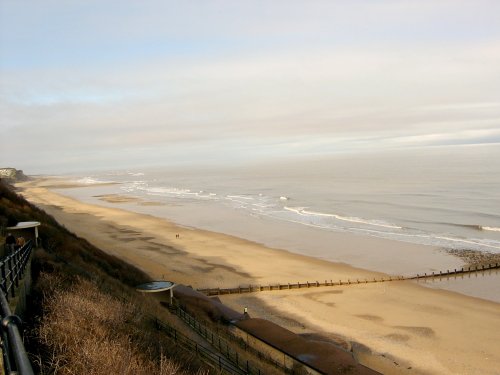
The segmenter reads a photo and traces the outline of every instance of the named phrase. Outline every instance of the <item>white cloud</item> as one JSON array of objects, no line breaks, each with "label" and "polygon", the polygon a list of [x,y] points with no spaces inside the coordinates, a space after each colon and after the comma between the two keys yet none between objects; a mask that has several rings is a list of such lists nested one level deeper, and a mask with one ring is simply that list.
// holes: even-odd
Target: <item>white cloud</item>
[{"label": "white cloud", "polygon": [[[29,161],[16,156],[16,150],[23,146],[44,163],[54,165],[64,159],[67,166],[88,161],[113,164],[121,160],[125,167],[131,158],[151,162],[158,158],[200,160],[217,157],[235,159],[270,154],[306,154],[393,147],[492,141],[497,140],[500,115],[500,28],[498,2],[483,2],[483,7],[463,1],[370,2],[360,0],[351,2],[319,1],[310,6],[300,2],[265,1],[248,4],[223,2],[187,4],[154,2],[138,6],[127,4],[111,13],[109,2],[95,13],[96,2],[77,2],[74,9],[53,1],[37,16],[37,5],[22,19],[33,21],[34,27],[50,19],[55,25],[48,31],[19,30],[18,38],[27,41],[31,35],[55,54],[53,60],[44,56],[38,64],[18,65],[0,65],[0,134],[2,139],[15,138],[2,148],[2,159],[14,165]],[[64,19],[52,19],[51,5],[56,12],[80,10],[81,16],[71,25]],[[68,35],[58,35],[52,47],[50,37],[63,25],[70,27]],[[70,54],[81,48],[84,59],[80,62]],[[71,53],[61,48],[72,42]]]}]

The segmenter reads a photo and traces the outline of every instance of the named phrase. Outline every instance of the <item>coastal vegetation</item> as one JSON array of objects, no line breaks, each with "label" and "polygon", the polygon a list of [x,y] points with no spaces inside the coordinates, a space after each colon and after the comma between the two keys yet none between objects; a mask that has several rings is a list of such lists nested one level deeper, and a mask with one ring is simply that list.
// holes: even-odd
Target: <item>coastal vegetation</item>
[{"label": "coastal vegetation", "polygon": [[150,279],[147,275],[136,268],[98,249],[85,240],[78,237],[59,224],[50,216],[18,195],[4,182],[0,180],[0,226],[2,230],[0,238],[3,244],[5,233],[4,228],[22,221],[41,221],[40,234],[42,246],[35,251],[32,266],[33,285],[25,318],[26,345],[36,373],[45,374],[168,374],[209,373],[190,352],[182,351],[156,330],[152,315],[173,325],[178,323],[155,302],[138,294],[133,287]]}]

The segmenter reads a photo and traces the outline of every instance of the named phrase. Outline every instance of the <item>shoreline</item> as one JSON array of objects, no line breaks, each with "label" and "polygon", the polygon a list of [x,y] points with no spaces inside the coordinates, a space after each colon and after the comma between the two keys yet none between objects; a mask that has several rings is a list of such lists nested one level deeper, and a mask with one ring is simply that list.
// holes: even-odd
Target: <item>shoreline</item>
[{"label": "shoreline", "polygon": [[41,185],[50,189],[57,193],[84,203],[112,208],[120,208],[125,210],[157,217],[178,225],[226,235],[250,241],[274,249],[284,249],[289,252],[331,262],[348,264],[356,268],[397,276],[404,276],[435,272],[451,268],[460,268],[464,266],[464,259],[451,254],[441,247],[426,245],[346,231],[332,231],[288,221],[276,220],[265,216],[253,217],[242,211],[198,201],[195,205],[172,202],[161,202],[127,194],[116,194],[116,187],[108,183],[88,185],[83,183],[75,190],[74,181],[68,181],[63,178],[41,180]]},{"label": "shoreline", "polygon": [[[500,326],[500,304],[437,289],[432,289],[410,282],[399,282],[351,286],[343,289],[329,287],[318,290],[295,290],[222,297],[223,302],[238,310],[247,305],[252,316],[267,318],[299,334],[316,334],[333,339],[337,337],[354,343],[365,364],[384,369],[384,373],[472,373],[495,374],[495,367],[500,361],[500,345],[493,331]],[[167,278],[196,288],[225,286],[232,287],[250,282],[257,284],[280,282],[331,279],[333,273],[338,278],[372,277],[382,274],[268,247],[236,237],[177,225],[164,219],[114,208],[91,205],[66,197],[30,181],[17,185],[24,189],[21,193],[30,201],[44,209],[69,229],[98,247],[139,267],[155,278]],[[388,367],[388,357],[399,364]]]}]

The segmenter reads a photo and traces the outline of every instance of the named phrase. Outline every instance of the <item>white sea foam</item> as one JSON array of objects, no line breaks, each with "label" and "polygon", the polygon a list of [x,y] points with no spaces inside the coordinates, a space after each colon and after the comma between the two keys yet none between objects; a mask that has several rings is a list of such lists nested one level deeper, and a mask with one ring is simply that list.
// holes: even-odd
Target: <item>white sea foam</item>
[{"label": "white sea foam", "polygon": [[[225,180],[226,173],[216,178],[198,173],[182,175],[176,173],[151,171],[141,172],[132,170],[89,176],[79,181],[89,185],[102,183],[109,178],[123,183],[115,186],[128,194],[145,196],[150,195],[160,196],[164,199],[188,204],[203,200],[241,211],[255,217],[267,217],[275,221],[285,221],[316,228],[320,230],[349,232],[441,247],[499,252],[500,215],[494,210],[497,196],[487,189],[481,194],[464,197],[461,190],[454,192],[442,191],[432,178],[410,186],[395,174],[382,175],[391,185],[375,184],[356,175],[354,179],[347,178],[339,179],[335,171],[344,167],[332,168],[331,161],[327,164],[311,166],[325,172],[305,186],[308,174],[284,175],[282,179],[276,177],[255,179],[252,186],[248,178]],[[492,177],[488,186],[498,186],[500,173],[483,173]],[[484,223],[484,226],[455,223]],[[495,166],[488,162],[486,170],[490,170]],[[393,183],[395,179],[406,184]],[[454,222],[449,222],[452,212]],[[405,187],[402,191],[397,190],[399,186]],[[432,167],[437,162],[432,158]],[[457,155],[453,155],[453,163]],[[440,203],[435,204],[438,198]]]},{"label": "white sea foam", "polygon": [[76,181],[79,183],[90,185],[101,184],[107,183],[111,183],[113,181],[105,181],[101,180],[91,177],[84,177]]},{"label": "white sea foam", "polygon": [[266,208],[275,207],[275,205],[274,204],[262,203],[255,203],[252,205],[258,207],[262,208]]},{"label": "white sea foam", "polygon": [[253,200],[253,198],[249,196],[235,195],[227,195],[226,197],[231,200],[232,199],[240,199],[249,200]]},{"label": "white sea foam", "polygon": [[304,209],[307,207],[292,207],[284,206],[286,207],[282,207],[287,211],[293,212],[301,216],[307,216],[304,213]]},{"label": "white sea foam", "polygon": [[338,220],[349,222],[381,227],[393,229],[402,229],[402,227],[394,225],[378,220],[371,220],[363,219],[356,217],[345,217],[340,215],[334,214],[323,213],[321,212],[309,211],[305,209],[307,207],[284,207],[285,210],[291,211],[303,216],[329,217],[334,218]]},{"label": "white sea foam", "polygon": [[486,231],[491,231],[500,232],[500,228],[496,227],[480,226],[480,229]]},{"label": "white sea foam", "polygon": [[435,238],[453,242],[461,243],[471,245],[473,245],[475,249],[477,246],[482,247],[487,247],[492,249],[496,249],[500,250],[500,243],[492,244],[486,243],[485,241],[479,240],[462,239],[440,236],[435,236]]}]

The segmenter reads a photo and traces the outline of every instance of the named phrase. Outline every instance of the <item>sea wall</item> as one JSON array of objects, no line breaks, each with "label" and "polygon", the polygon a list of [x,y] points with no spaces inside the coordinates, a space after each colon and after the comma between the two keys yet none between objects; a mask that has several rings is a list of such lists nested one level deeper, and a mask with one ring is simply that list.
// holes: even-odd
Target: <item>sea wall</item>
[{"label": "sea wall", "polygon": [[322,373],[298,361],[289,355],[254,336],[248,332],[234,325],[231,328],[231,332],[236,336],[240,338],[250,347],[255,349],[264,355],[281,364],[286,368],[296,370],[300,368],[303,372],[299,373],[306,373],[312,375],[321,375]]}]

